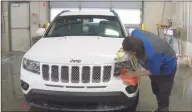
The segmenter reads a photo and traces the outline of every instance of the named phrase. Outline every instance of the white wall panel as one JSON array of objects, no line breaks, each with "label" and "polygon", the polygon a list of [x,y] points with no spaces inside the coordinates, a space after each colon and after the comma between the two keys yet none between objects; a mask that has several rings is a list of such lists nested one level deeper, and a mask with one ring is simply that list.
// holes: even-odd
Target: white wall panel
[{"label": "white wall panel", "polygon": [[141,22],[141,10],[139,9],[114,9],[118,14],[120,18],[124,25],[125,24],[140,24]]},{"label": "white wall panel", "polygon": [[110,8],[111,7],[111,3],[109,2],[80,2],[80,7],[85,8]]},{"label": "white wall panel", "polygon": [[51,1],[50,4],[50,8],[79,8],[79,2],[67,2],[55,1]]},{"label": "white wall panel", "polygon": [[112,7],[115,8],[129,9],[142,9],[142,2],[112,2]]},{"label": "white wall panel", "polygon": [[123,8],[130,9],[142,9],[142,2],[137,2],[139,1],[133,2],[132,0],[132,2],[128,0],[126,1],[120,1],[116,0],[115,2],[115,0],[109,1],[111,0],[107,1],[102,1],[91,0],[87,1],[59,1],[55,2],[57,1],[53,1],[49,2],[51,3],[51,8],[80,8],[78,7],[87,8],[121,8],[125,9]]}]

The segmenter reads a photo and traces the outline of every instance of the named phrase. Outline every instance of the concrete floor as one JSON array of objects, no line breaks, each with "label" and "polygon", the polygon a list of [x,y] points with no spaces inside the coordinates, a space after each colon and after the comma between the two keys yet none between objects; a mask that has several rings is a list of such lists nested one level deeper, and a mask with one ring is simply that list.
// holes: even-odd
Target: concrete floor
[{"label": "concrete floor", "polygon": [[[11,54],[7,54],[7,55],[2,57],[2,107],[2,111],[11,111],[15,110],[20,111],[25,111],[30,110],[30,106],[26,103],[23,97],[23,95],[20,88],[19,73],[20,75],[20,62],[23,55],[23,53],[17,52]],[[192,69],[187,67],[181,66],[180,66],[178,70],[175,78],[175,82],[172,90],[172,94],[170,98],[171,99],[170,104],[170,110],[175,111],[192,111]],[[141,81],[140,98],[139,103],[137,110],[140,111],[149,111],[153,110],[157,108],[155,97],[152,93],[149,77],[145,77],[141,79]]]}]

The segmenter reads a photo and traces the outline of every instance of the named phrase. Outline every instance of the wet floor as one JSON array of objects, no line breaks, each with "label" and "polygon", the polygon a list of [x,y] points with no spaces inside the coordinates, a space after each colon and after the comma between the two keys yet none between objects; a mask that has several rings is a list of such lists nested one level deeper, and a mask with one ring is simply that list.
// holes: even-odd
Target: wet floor
[{"label": "wet floor", "polygon": [[[2,79],[1,77],[2,83],[2,106],[1,106],[3,111],[15,111],[13,110],[22,111],[28,111],[30,110],[30,106],[24,100],[22,92],[20,88],[20,82],[19,78],[20,70],[20,64],[23,53],[17,52],[15,52],[2,57],[1,56],[2,62]],[[173,111],[192,111],[192,69],[184,66],[180,66],[175,77],[175,81],[170,99],[170,110]],[[140,98],[137,110],[140,111],[151,111],[157,108],[155,97],[152,93],[149,77],[145,77],[141,79],[140,96]]]}]

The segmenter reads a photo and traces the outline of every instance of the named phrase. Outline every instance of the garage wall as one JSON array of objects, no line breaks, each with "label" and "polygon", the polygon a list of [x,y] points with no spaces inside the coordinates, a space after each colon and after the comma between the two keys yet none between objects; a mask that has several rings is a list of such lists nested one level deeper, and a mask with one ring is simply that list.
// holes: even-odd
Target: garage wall
[{"label": "garage wall", "polygon": [[[48,8],[49,6],[48,2],[43,2],[44,1],[40,2],[30,2],[30,16],[31,20],[30,23],[31,27],[30,25],[31,37],[32,37],[36,35],[35,33],[37,29],[40,26],[38,25],[42,25],[48,22],[49,18],[49,12]],[[2,25],[2,53],[9,52],[10,50],[10,43],[9,45],[10,41],[9,36],[10,36],[9,31],[9,3],[11,2],[3,1],[2,4],[2,10],[3,16],[2,14],[3,18],[1,19]]]},{"label": "garage wall", "polygon": [[5,52],[9,51],[9,40],[8,36],[9,38],[8,29],[8,2],[2,2],[2,13],[1,11],[2,15],[1,22],[2,28],[1,26],[2,30],[2,36],[1,41],[2,49],[1,47],[2,51],[2,54]]},{"label": "garage wall", "polygon": [[[49,13],[48,9],[49,5],[48,2],[30,2],[30,7],[31,11],[30,9],[31,15],[30,13],[31,18],[31,22],[30,20],[31,26],[31,37],[36,36],[36,31],[39,26],[40,25],[44,25],[42,24],[48,23],[49,17]],[[37,15],[34,15],[35,14]]]},{"label": "garage wall", "polygon": [[181,43],[180,47],[182,51],[181,57],[182,56],[180,59],[182,63],[189,65],[191,68],[192,66],[192,49],[191,51],[192,45],[192,10],[191,12],[192,8],[192,2],[176,2],[174,3],[173,4],[173,24],[176,28],[177,27],[181,28],[181,35],[180,39],[178,39]]},{"label": "garage wall", "polygon": [[146,30],[148,30],[152,32],[157,34],[157,31],[156,24],[167,24],[167,21],[169,17],[171,17],[173,21],[173,27],[176,28],[181,28],[182,30],[180,39],[175,39],[175,43],[177,47],[178,46],[181,57],[179,59],[179,63],[186,64],[192,67],[192,49],[191,51],[192,45],[192,10],[192,2],[144,2],[144,24],[146,24]]},{"label": "garage wall", "polygon": [[171,11],[171,2],[144,2],[144,23],[146,26],[146,30],[150,31],[156,34],[157,34],[157,31],[156,24],[167,24],[168,17],[172,15],[170,15]]}]

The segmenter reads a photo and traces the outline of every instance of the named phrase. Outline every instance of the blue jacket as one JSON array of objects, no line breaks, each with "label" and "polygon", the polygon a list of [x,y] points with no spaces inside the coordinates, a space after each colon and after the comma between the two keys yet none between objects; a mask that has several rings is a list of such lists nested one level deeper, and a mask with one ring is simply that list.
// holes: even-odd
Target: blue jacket
[{"label": "blue jacket", "polygon": [[132,31],[131,35],[142,40],[144,45],[145,55],[144,61],[143,59],[144,65],[143,67],[150,71],[152,75],[171,75],[175,70],[177,66],[177,59],[176,54],[173,48],[164,40],[158,36],[150,32],[137,29],[136,29]]}]

